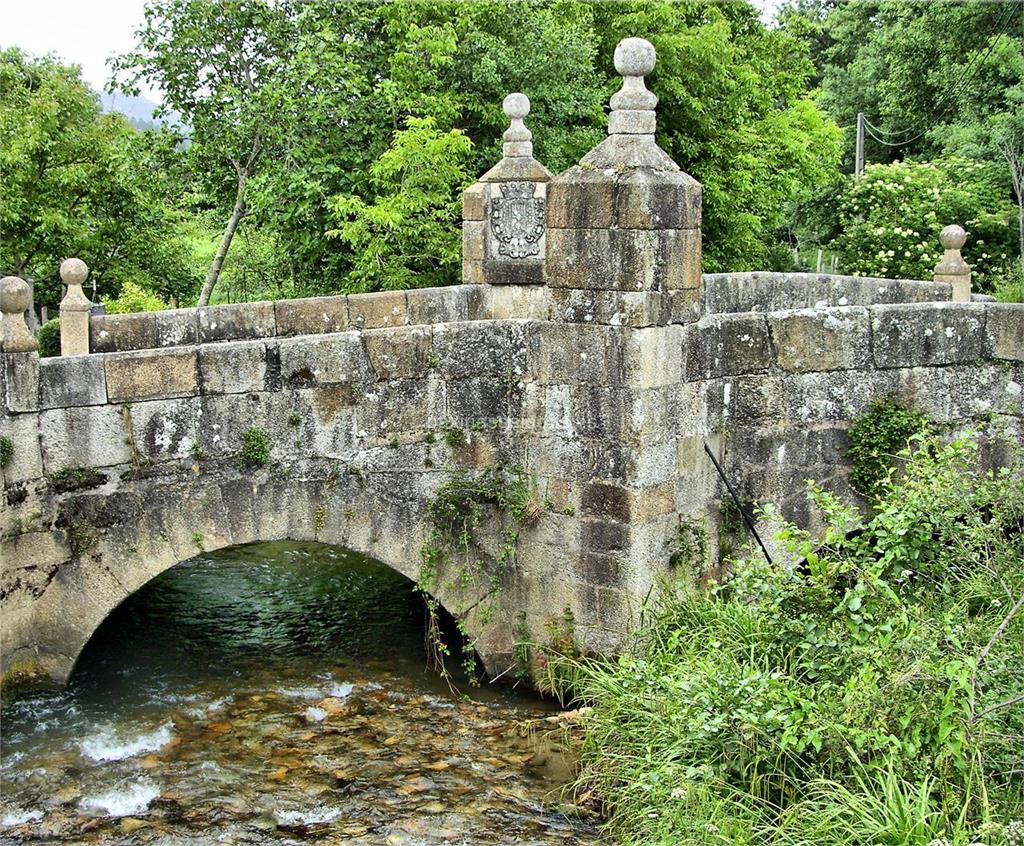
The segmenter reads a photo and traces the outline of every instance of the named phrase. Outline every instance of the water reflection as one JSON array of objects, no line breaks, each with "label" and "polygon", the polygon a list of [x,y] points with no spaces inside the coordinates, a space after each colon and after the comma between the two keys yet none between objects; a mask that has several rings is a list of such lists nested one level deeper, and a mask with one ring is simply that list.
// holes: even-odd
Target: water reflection
[{"label": "water reflection", "polygon": [[257,843],[307,840],[360,844],[571,844],[595,842],[592,821],[580,821],[560,807],[558,787],[569,777],[563,760],[528,727],[548,725],[542,704],[485,688],[473,700],[454,696],[423,664],[422,608],[407,579],[379,564],[338,548],[293,543],[254,545],[198,557],[154,580],[109,617],[90,643],[67,690],[59,696],[20,700],[5,711],[0,779],[0,843],[71,841],[95,843]]}]

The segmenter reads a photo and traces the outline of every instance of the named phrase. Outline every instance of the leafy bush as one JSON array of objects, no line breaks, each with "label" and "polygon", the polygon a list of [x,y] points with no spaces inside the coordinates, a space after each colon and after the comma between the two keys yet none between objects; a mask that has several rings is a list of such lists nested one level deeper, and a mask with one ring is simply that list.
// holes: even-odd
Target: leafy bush
[{"label": "leafy bush", "polygon": [[243,433],[242,444],[239,456],[243,463],[250,466],[262,466],[268,462],[270,455],[270,446],[268,437],[263,431],[256,427],[251,427]]},{"label": "leafy bush", "polygon": [[49,320],[40,327],[37,333],[36,337],[38,345],[38,352],[40,357],[55,357],[60,355],[60,322],[59,318],[54,318]]},{"label": "leafy bush", "polygon": [[995,277],[993,288],[993,293],[998,301],[1006,303],[1024,303],[1024,266],[1020,262],[1014,261]]},{"label": "leafy bush", "polygon": [[881,480],[876,510],[871,518],[815,487],[810,493],[826,519],[821,543],[791,524],[780,535],[798,564],[784,568],[755,557],[734,562],[733,574],[703,592],[668,588],[648,612],[636,649],[612,663],[574,662],[584,698],[594,706],[583,731],[581,788],[596,793],[610,811],[610,833],[624,844],[920,844],[937,837],[964,844],[1024,813],[1024,710],[1018,702],[1024,681],[1024,458],[1017,447],[1013,467],[996,472],[977,471],[978,446],[970,437],[949,444],[918,438],[901,475]]},{"label": "leafy bush", "polygon": [[119,295],[115,298],[102,298],[107,312],[111,314],[117,314],[134,312],[157,311],[167,309],[168,305],[155,294],[130,281],[125,281],[121,287]]},{"label": "leafy bush", "polygon": [[831,246],[841,254],[843,271],[859,275],[931,280],[934,268],[944,253],[937,237],[944,226],[955,223],[964,227],[969,237],[961,253],[973,269],[972,281],[976,290],[990,291],[993,273],[1017,252],[1016,207],[1010,202],[1005,166],[995,163],[981,163],[957,156],[928,162],[903,162],[866,166],[860,182],[852,182],[840,200],[840,234]]},{"label": "leafy bush", "polygon": [[881,398],[872,401],[867,412],[857,418],[849,430],[849,446],[846,456],[852,465],[850,480],[854,488],[871,501],[875,496],[877,487],[897,461],[897,456],[907,448],[912,437],[923,432],[929,423],[922,413],[905,408],[891,398]]}]

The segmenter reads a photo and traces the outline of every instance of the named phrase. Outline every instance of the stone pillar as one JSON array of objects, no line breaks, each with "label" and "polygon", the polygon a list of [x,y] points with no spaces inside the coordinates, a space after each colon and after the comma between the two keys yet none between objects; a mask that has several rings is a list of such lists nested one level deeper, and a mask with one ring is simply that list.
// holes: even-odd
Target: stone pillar
[{"label": "stone pillar", "polygon": [[26,324],[25,314],[31,304],[31,289],[27,282],[15,276],[0,278],[0,311],[3,315],[2,322],[2,351],[8,353],[17,353],[37,350],[38,345],[35,337]]},{"label": "stone pillar", "polygon": [[627,38],[618,44],[614,56],[616,70],[623,76],[622,89],[612,96],[607,138],[572,168],[552,180],[548,188],[547,285],[556,289],[663,293],[673,302],[672,315],[695,316],[701,282],[701,185],[686,173],[655,143],[657,97],[645,87],[644,76],[655,68],[655,47],[641,38]]},{"label": "stone pillar", "polygon": [[966,231],[958,225],[948,225],[941,231],[939,238],[945,252],[943,258],[934,268],[934,281],[952,284],[952,302],[970,302],[972,297],[971,284],[971,268],[965,261],[960,252],[966,241]]},{"label": "stone pillar", "polygon": [[533,157],[532,134],[523,122],[530,109],[529,99],[522,93],[511,93],[504,99],[503,108],[511,123],[503,135],[503,159],[463,194],[463,281],[467,283],[485,283],[495,285],[529,285],[544,283],[546,188],[552,174]]},{"label": "stone pillar", "polygon": [[61,356],[85,355],[89,353],[89,320],[92,304],[84,294],[82,287],[88,275],[88,267],[81,259],[69,258],[63,261],[60,267],[61,279],[68,288],[60,306]]},{"label": "stone pillar", "polygon": [[3,402],[0,417],[11,413],[38,410],[39,361],[36,338],[26,325],[25,314],[31,302],[31,290],[27,282],[17,277],[10,276],[0,279],[0,305],[2,337],[2,367],[0,371],[0,384]]}]

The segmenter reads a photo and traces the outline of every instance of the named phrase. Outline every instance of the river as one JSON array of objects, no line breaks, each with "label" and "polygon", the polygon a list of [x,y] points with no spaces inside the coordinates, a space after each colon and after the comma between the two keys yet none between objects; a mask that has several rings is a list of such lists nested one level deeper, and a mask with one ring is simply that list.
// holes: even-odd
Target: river
[{"label": "river", "polygon": [[425,666],[422,605],[408,580],[377,562],[340,548],[298,543],[267,543],[199,555],[154,579],[115,611],[92,638],[63,693],[18,699],[4,706],[0,763],[0,843],[260,844],[265,843],[424,844],[590,844],[598,841],[595,819],[579,815],[561,794],[572,772],[552,739],[554,710],[539,699],[486,685],[454,693]]}]

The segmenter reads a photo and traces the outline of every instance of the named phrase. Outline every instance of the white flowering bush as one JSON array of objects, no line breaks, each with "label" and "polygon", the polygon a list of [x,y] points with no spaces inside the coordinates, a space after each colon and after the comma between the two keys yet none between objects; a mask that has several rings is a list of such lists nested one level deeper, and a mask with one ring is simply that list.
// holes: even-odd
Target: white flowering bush
[{"label": "white flowering bush", "polygon": [[973,288],[980,291],[989,291],[994,274],[1018,254],[1016,208],[1011,201],[1005,166],[955,157],[926,162],[909,161],[867,166],[859,183],[852,180],[840,200],[840,234],[829,246],[841,255],[841,271],[854,275],[929,280],[943,254],[938,235],[944,226],[955,223],[963,226],[969,235],[962,253],[973,270]]}]

